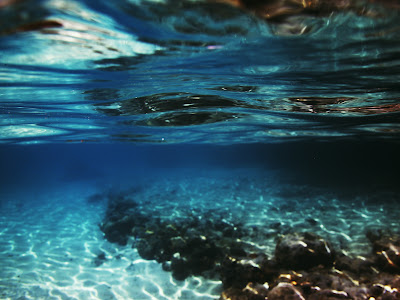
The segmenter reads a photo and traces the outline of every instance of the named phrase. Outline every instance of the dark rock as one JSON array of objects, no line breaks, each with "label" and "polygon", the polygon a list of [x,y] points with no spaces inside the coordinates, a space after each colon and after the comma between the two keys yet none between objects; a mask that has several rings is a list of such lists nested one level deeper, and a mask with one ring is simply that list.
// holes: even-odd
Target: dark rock
[{"label": "dark rock", "polygon": [[136,211],[137,205],[134,201],[127,198],[122,195],[111,195],[108,200],[108,205],[106,213],[106,218],[111,221],[113,221],[120,220],[122,217],[131,215],[132,214]]},{"label": "dark rock", "polygon": [[320,290],[311,295],[307,297],[307,299],[312,300],[331,300],[350,299],[369,299],[367,298],[352,298],[347,292],[334,290],[326,289],[322,290]]},{"label": "dark rock", "polygon": [[374,282],[370,288],[372,296],[373,296],[377,299],[400,299],[400,276],[382,272],[374,278]]},{"label": "dark rock", "polygon": [[230,287],[230,288],[227,289],[223,291],[219,299],[220,300],[248,300],[245,293],[242,290],[242,289]]},{"label": "dark rock", "polygon": [[137,221],[134,216],[123,216],[122,218],[114,221],[109,220],[103,223],[100,228],[104,233],[106,238],[111,242],[119,243],[126,246],[127,238],[131,233],[132,229],[135,225]]},{"label": "dark rock", "polygon": [[[328,242],[314,233],[289,233],[277,240],[274,259],[269,259],[262,253],[246,253],[250,246],[240,241],[241,237],[254,235],[265,238],[264,230],[277,234],[292,231],[292,228],[279,222],[265,226],[276,230],[265,228],[252,228],[248,230],[225,219],[226,211],[221,214],[214,210],[209,217],[196,216],[192,210],[188,216],[182,216],[173,220],[154,216],[150,208],[144,210],[127,196],[121,193],[111,194],[107,196],[109,201],[105,217],[100,227],[106,239],[125,246],[130,238],[135,238],[134,246],[142,258],[156,261],[162,264],[163,270],[172,272],[172,276],[177,280],[183,280],[192,275],[199,275],[211,278],[220,277],[224,288],[221,299],[242,300],[306,299],[310,300],[339,299],[400,299],[400,271],[400,237],[378,229],[367,231],[367,237],[372,242],[373,253],[369,258],[351,258],[342,253],[336,253]],[[93,262],[97,267],[106,261],[105,253],[101,252]],[[314,226],[318,223],[315,219],[306,217],[305,221]],[[131,265],[127,270],[135,266]]]},{"label": "dark rock", "polygon": [[259,284],[249,283],[246,287],[242,289],[234,288],[229,288],[222,293],[220,299],[221,300],[265,300],[267,297],[268,292],[268,288],[264,285]]},{"label": "dark rock", "polygon": [[374,272],[373,268],[372,268],[374,264],[374,260],[370,258],[362,258],[360,257],[352,258],[342,253],[341,253],[337,255],[335,262],[335,267],[338,269],[342,271],[349,271],[354,274],[358,276],[367,275],[367,274],[371,274]]},{"label": "dark rock", "polygon": [[330,280],[330,284],[328,288],[325,289],[329,290],[340,291],[343,293],[337,293],[342,295],[342,296],[339,297],[344,297],[343,295],[347,294],[346,298],[348,295],[347,290],[357,287],[354,280],[348,275],[347,274],[342,272],[343,273],[337,273],[329,274]]},{"label": "dark rock", "polygon": [[258,266],[257,262],[249,258],[242,258],[226,257],[223,261],[221,265],[220,272],[220,278],[225,289],[231,287],[235,288],[242,289],[250,282],[264,284],[269,278],[269,274],[263,272],[263,270]]},{"label": "dark rock", "polygon": [[229,256],[238,257],[242,257],[246,256],[246,252],[241,246],[237,245],[234,244],[226,248],[226,251]]},{"label": "dark rock", "polygon": [[368,237],[372,243],[373,251],[375,258],[376,268],[380,270],[395,273],[400,273],[400,235],[395,235],[381,234],[381,236],[368,234],[370,235]]},{"label": "dark rock", "polygon": [[160,263],[170,260],[172,258],[174,251],[173,247],[171,246],[171,242],[169,238],[165,236],[160,236],[152,231],[148,231],[142,238],[138,239],[136,243],[136,247],[140,256],[145,259],[151,260],[155,260]]},{"label": "dark rock", "polygon": [[305,232],[307,233],[294,233],[283,236],[277,243],[275,251],[275,257],[279,265],[285,268],[297,270],[306,270],[321,265],[325,267],[329,267],[332,266],[334,260],[334,256],[332,248],[327,242],[317,235]]},{"label": "dark rock", "polygon": [[276,260],[270,260],[265,257],[265,258],[260,264],[261,269],[267,280],[271,280],[275,278],[279,275],[280,271],[280,267],[277,263]]},{"label": "dark rock", "polygon": [[193,250],[193,252],[186,256],[190,269],[194,275],[201,275],[205,271],[210,270],[214,268],[217,260],[221,257],[223,253],[221,249],[212,244],[205,244]]},{"label": "dark rock", "polygon": [[394,288],[389,285],[385,285],[377,283],[371,287],[370,291],[370,295],[376,299],[383,300],[396,300],[400,299],[400,293],[398,289]]},{"label": "dark rock", "polygon": [[178,258],[173,258],[171,262],[172,276],[177,280],[182,281],[184,280],[191,275],[190,272],[188,264],[184,259]]},{"label": "dark rock", "polygon": [[368,286],[353,278],[344,272],[331,268],[315,268],[310,271],[303,271],[299,272],[291,271],[285,274],[282,274],[270,285],[274,286],[278,286],[283,283],[290,284],[297,289],[305,299],[309,300],[330,299],[369,299],[370,295],[370,290]]},{"label": "dark rock", "polygon": [[373,284],[373,285],[370,289],[370,293],[372,297],[377,298],[383,294],[385,290],[383,285],[379,284]]},{"label": "dark rock", "polygon": [[187,243],[186,242],[182,237],[178,236],[176,237],[172,237],[170,241],[171,243],[171,247],[175,253],[177,252],[181,253],[184,252],[186,247],[187,247]]},{"label": "dark rock", "polygon": [[274,287],[269,295],[276,299],[292,299],[289,297],[294,297],[293,299],[298,299],[299,295],[305,299],[307,299],[314,294],[317,286],[319,291],[327,279],[325,278],[323,273],[320,279],[319,277],[318,283],[321,282],[320,287],[316,283],[315,276],[313,276],[313,273],[307,273],[303,271],[299,273],[292,271],[288,271],[290,272],[280,274],[269,284]]},{"label": "dark rock", "polygon": [[107,260],[106,257],[105,253],[103,252],[102,252],[98,254],[94,260],[94,263],[96,267],[100,266],[101,265]]},{"label": "dark rock", "polygon": [[131,200],[130,200],[119,194],[117,195],[111,194],[113,195],[109,195],[108,204],[105,217],[100,227],[100,228],[104,233],[107,240],[113,243],[117,243],[121,245],[126,245],[129,237],[132,233],[132,229],[138,224],[142,224],[146,218],[138,212],[136,212],[137,204]]},{"label": "dark rock", "polygon": [[[299,285],[303,285],[304,281],[312,285],[310,286],[317,287],[321,290],[325,290],[332,289],[333,285],[336,280],[333,278],[337,275],[331,276],[333,275],[326,271],[328,270],[319,269],[321,270],[314,270],[313,272],[307,273],[304,272],[299,276],[292,278],[294,282],[295,281],[299,283]],[[313,292],[315,291],[310,291]]]},{"label": "dark rock", "polygon": [[268,288],[268,283],[267,285],[263,284],[255,283],[250,282],[243,290],[248,296],[248,299],[251,300],[265,300],[267,296],[269,291]]},{"label": "dark rock", "polygon": [[145,239],[141,239],[136,242],[136,247],[139,254],[143,259],[150,260],[155,260],[158,252],[159,250],[158,245],[150,242],[150,240]]},{"label": "dark rock", "polygon": [[128,239],[128,237],[121,234],[117,231],[108,230],[105,232],[105,236],[108,241],[114,243],[116,243],[123,246],[127,245]]},{"label": "dark rock", "polygon": [[281,282],[271,290],[268,294],[268,300],[303,300],[305,299],[301,292],[295,287],[292,284],[288,283]]},{"label": "dark rock", "polygon": [[346,293],[349,295],[350,299],[371,299],[370,294],[370,289],[366,287],[361,286],[357,286],[355,287],[350,287],[345,289]]},{"label": "dark rock", "polygon": [[376,241],[380,239],[384,236],[384,231],[381,229],[370,229],[366,232],[366,236],[368,239],[372,244]]},{"label": "dark rock", "polygon": [[162,263],[162,269],[167,272],[171,272],[172,270],[171,261],[166,261]]}]

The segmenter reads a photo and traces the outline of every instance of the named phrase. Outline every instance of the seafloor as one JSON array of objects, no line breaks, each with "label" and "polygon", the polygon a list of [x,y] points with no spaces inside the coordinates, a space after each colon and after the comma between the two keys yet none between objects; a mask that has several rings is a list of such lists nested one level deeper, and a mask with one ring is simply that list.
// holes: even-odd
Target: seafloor
[{"label": "seafloor", "polygon": [[100,228],[104,219],[110,194],[119,194],[135,201],[138,211],[158,219],[165,224],[190,217],[202,222],[223,222],[227,224],[235,224],[250,234],[240,237],[240,242],[247,247],[246,251],[261,253],[273,258],[277,238],[292,232],[313,232],[331,243],[332,247],[352,257],[369,255],[373,249],[365,234],[369,230],[396,231],[399,227],[400,204],[397,193],[382,189],[364,191],[340,189],[336,191],[323,186],[314,186],[294,180],[281,181],[279,171],[263,172],[251,169],[194,172],[189,170],[160,177],[145,176],[140,182],[132,182],[123,186],[100,184],[96,182],[80,182],[66,181],[58,185],[3,191],[0,206],[0,299],[218,299],[223,289],[220,279],[200,276],[190,276],[183,280],[176,280],[169,271],[164,271],[161,264],[153,260],[146,260],[140,257],[135,246],[135,237],[130,238],[125,246],[108,242]]}]

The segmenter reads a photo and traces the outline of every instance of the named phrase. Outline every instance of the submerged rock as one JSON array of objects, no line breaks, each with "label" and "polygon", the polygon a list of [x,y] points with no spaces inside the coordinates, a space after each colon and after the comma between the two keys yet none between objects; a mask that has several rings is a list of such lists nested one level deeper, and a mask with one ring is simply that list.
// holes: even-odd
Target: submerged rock
[{"label": "submerged rock", "polygon": [[[247,257],[237,257],[227,256],[223,261],[220,270],[220,278],[225,288],[230,288],[243,289],[249,282],[256,283],[264,283],[272,278],[271,273],[266,273],[261,266],[266,265],[267,256],[261,255],[255,258]],[[274,275],[276,273],[272,273]]]},{"label": "submerged rock", "polygon": [[369,257],[363,257],[359,256],[359,257],[352,258],[341,253],[342,254],[337,254],[335,262],[335,267],[340,270],[344,271],[348,271],[355,275],[360,276],[368,276],[374,273],[373,265],[375,263],[373,258]]},{"label": "submerged rock", "polygon": [[180,281],[184,280],[191,275],[191,274],[188,263],[186,260],[179,258],[174,258],[171,262],[171,269],[173,277],[177,280],[181,280]]},{"label": "submerged rock", "polygon": [[264,300],[267,298],[268,292],[268,285],[264,285],[255,283],[249,283],[242,289],[234,288],[230,288],[224,291],[221,295],[220,300]]},{"label": "submerged rock", "polygon": [[398,235],[382,234],[384,233],[379,234],[368,232],[367,236],[372,243],[373,251],[375,258],[375,264],[378,269],[393,273],[400,274],[400,236]]},{"label": "submerged rock", "polygon": [[277,243],[275,251],[275,258],[280,266],[296,270],[306,270],[321,265],[327,267],[332,266],[334,259],[334,255],[332,247],[323,239],[317,235],[312,233],[307,232],[305,233],[294,233],[283,236]]},{"label": "submerged rock", "polygon": [[210,277],[217,277],[221,263],[226,255],[233,254],[245,254],[240,242],[236,239],[246,234],[239,226],[229,222],[217,214],[213,215],[213,219],[198,217],[191,214],[178,220],[161,219],[151,214],[145,214],[138,208],[137,204],[124,195],[111,195],[104,220],[100,227],[105,234],[105,238],[111,242],[126,245],[130,237],[135,239],[134,245],[142,258],[149,260],[155,260],[171,271],[175,279],[183,280],[192,275],[200,275]]},{"label": "submerged rock", "polygon": [[268,293],[268,299],[271,300],[303,300],[305,299],[301,292],[291,284],[287,283],[281,282]]},{"label": "submerged rock", "polygon": [[129,237],[131,234],[132,230],[136,225],[141,224],[148,219],[137,211],[136,212],[137,205],[134,201],[122,195],[118,194],[109,194],[108,197],[108,205],[105,216],[104,221],[100,224],[100,228],[103,232],[107,240],[113,243],[117,243],[121,245],[126,245]]},{"label": "submerged rock", "polygon": [[101,265],[107,260],[106,256],[104,252],[100,252],[96,257],[93,262],[94,262],[95,266],[97,267]]},{"label": "submerged rock", "polygon": [[[226,259],[222,265],[221,272],[221,278],[225,290],[221,295],[221,299],[258,299],[278,300],[285,299],[302,299],[313,300],[328,299],[332,300],[339,299],[400,299],[400,275],[394,274],[392,265],[388,270],[387,264],[381,264],[376,256],[378,252],[386,251],[389,258],[396,254],[396,248],[398,240],[397,236],[380,235],[373,239],[374,253],[369,257],[350,257],[342,253],[336,253],[327,241],[312,233],[293,233],[282,237],[277,244],[274,258],[270,259],[264,258],[261,263],[254,263],[249,264],[243,263],[247,258]],[[255,285],[264,286],[262,294],[247,287]]]},{"label": "submerged rock", "polygon": [[[400,299],[400,236],[391,234],[382,230],[368,231],[367,236],[371,242],[373,250],[368,257],[351,257],[342,252],[336,252],[327,240],[311,232],[291,233],[282,236],[276,244],[274,256],[270,259],[262,252],[250,253],[242,239],[248,239],[254,228],[245,229],[238,224],[234,224],[225,220],[223,216],[213,211],[212,217],[205,218],[201,215],[190,214],[175,219],[157,216],[149,209],[143,210],[135,202],[125,195],[108,195],[109,203],[103,222],[100,227],[106,239],[125,246],[130,238],[136,240],[133,244],[142,258],[159,262],[165,271],[170,271],[176,280],[183,280],[192,275],[221,279],[224,289],[220,299],[242,300],[307,299],[313,300],[328,299]],[[105,256],[101,252],[95,261],[96,266],[105,262]],[[281,224],[276,223],[275,227],[281,231]],[[307,220],[312,226],[316,223],[312,220]]]}]

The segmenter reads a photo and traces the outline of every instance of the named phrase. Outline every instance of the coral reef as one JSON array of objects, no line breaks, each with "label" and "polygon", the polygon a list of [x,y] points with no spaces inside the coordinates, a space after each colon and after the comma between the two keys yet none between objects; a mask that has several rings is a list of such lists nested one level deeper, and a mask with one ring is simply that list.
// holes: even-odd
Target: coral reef
[{"label": "coral reef", "polygon": [[[368,230],[366,235],[372,245],[372,252],[366,257],[351,257],[342,250],[337,250],[327,241],[317,234],[310,232],[286,232],[277,239],[274,255],[270,258],[263,252],[249,248],[243,240],[255,230],[240,224],[234,224],[216,213],[200,215],[188,214],[179,218],[162,218],[140,208],[136,202],[124,194],[108,194],[108,205],[104,219],[100,227],[108,241],[122,245],[127,245],[130,238],[142,259],[159,261],[165,271],[170,271],[176,280],[184,280],[188,277],[194,275],[222,280],[223,290],[220,299],[242,300],[285,299],[400,299],[400,236],[383,230]],[[96,263],[101,264],[106,258],[99,255]]]},{"label": "coral reef", "polygon": [[226,255],[245,255],[242,245],[238,239],[246,234],[240,227],[227,221],[222,218],[213,220],[199,216],[188,215],[180,220],[165,220],[152,215],[148,215],[137,209],[137,204],[122,194],[109,196],[109,202],[105,217],[100,227],[108,241],[126,246],[129,238],[135,238],[134,246],[142,258],[156,261],[163,264],[163,268],[172,272],[175,279],[182,280],[191,275],[201,275],[211,277],[215,277],[222,262]]}]

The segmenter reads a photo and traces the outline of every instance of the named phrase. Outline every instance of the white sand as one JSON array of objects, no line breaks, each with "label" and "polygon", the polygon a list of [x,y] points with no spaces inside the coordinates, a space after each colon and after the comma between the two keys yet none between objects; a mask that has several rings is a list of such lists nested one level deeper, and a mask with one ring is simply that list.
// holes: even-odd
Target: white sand
[{"label": "white sand", "polygon": [[[2,199],[0,223],[0,299],[145,299],[192,299],[198,296],[202,299],[215,299],[219,292],[219,282],[206,281],[201,278],[192,278],[183,282],[174,281],[169,272],[164,272],[156,261],[146,261],[140,258],[135,250],[130,247],[119,247],[106,241],[98,227],[104,209],[102,205],[86,203],[85,196],[93,193],[94,189],[87,186],[72,185],[60,190],[47,191],[46,194],[36,195],[34,199]],[[100,252],[106,253],[107,260],[97,268],[93,261]]]},{"label": "white sand", "polygon": [[[164,272],[157,262],[143,260],[131,246],[121,247],[106,241],[98,226],[102,219],[105,207],[104,203],[87,203],[86,197],[100,191],[97,185],[86,183],[67,183],[42,190],[14,192],[3,195],[0,206],[0,299],[7,299],[197,299],[218,299],[221,291],[220,281],[207,280],[201,277],[192,277],[183,282],[175,281],[169,272]],[[308,230],[313,231],[331,241],[336,248],[341,247],[355,255],[367,253],[370,248],[365,236],[365,228],[376,227],[398,229],[399,223],[400,202],[397,206],[393,202],[378,204],[366,203],[362,197],[344,200],[331,195],[305,192],[300,192],[302,187],[281,186],[271,178],[255,181],[235,177],[219,179],[207,177],[193,178],[187,176],[179,181],[171,178],[149,185],[135,196],[145,211],[151,210],[166,218],[177,218],[189,212],[200,215],[213,209],[216,216],[223,213],[227,222],[240,221],[246,226],[258,227],[259,231],[246,239],[251,249],[273,255],[276,237],[291,228],[302,231]],[[106,262],[96,267],[95,258],[102,252],[106,253]],[[287,189],[299,190],[291,196],[283,193]],[[277,221],[281,224],[277,230],[274,226]]]}]

